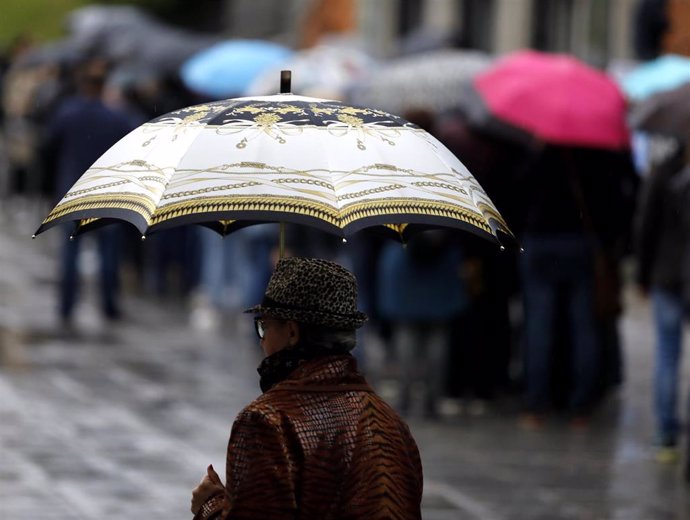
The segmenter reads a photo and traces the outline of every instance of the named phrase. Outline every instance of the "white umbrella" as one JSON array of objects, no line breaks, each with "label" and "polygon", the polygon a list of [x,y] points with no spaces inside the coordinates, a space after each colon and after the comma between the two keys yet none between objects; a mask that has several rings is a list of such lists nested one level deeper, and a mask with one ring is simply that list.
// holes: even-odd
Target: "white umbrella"
[{"label": "white umbrella", "polygon": [[430,134],[396,116],[377,110],[348,106],[334,101],[283,94],[273,96],[233,99],[185,108],[165,115],[140,126],[117,143],[88,169],[44,220],[37,233],[61,222],[76,221],[82,230],[116,219],[132,223],[142,234],[189,223],[204,224],[224,234],[249,223],[268,222],[304,223],[344,236],[370,226],[384,226],[402,237],[416,229],[439,226],[462,228],[490,238],[510,232],[494,205],[462,163]]}]

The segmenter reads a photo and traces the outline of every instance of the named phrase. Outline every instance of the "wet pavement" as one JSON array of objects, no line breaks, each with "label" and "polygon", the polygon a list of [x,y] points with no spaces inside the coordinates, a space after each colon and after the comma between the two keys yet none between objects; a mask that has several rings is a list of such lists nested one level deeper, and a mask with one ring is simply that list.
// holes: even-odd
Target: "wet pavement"
[{"label": "wet pavement", "polygon": [[[0,216],[0,520],[73,520],[145,518],[152,519],[189,518],[190,492],[211,462],[221,473],[231,421],[239,410],[259,393],[255,371],[260,355],[247,317],[228,318],[218,333],[201,333],[190,328],[185,305],[128,296],[125,321],[115,327],[102,322],[95,308],[95,290],[86,287],[75,332],[61,332],[54,318],[55,259],[59,232],[49,232],[32,242],[29,237],[36,223],[30,218],[12,221]],[[652,344],[647,304],[630,292],[622,325],[626,355],[626,384],[599,409],[588,431],[569,429],[566,417],[553,417],[541,431],[526,431],[517,426],[516,404],[508,402],[471,413],[449,415],[435,423],[412,418],[410,424],[421,450],[425,473],[424,519],[431,520],[454,519],[489,520],[634,519],[643,520],[690,519],[690,491],[682,476],[682,464],[657,464],[648,445],[652,435],[650,387]],[[378,358],[375,341],[367,342],[369,357]],[[380,391],[390,394],[390,385],[381,384]],[[690,371],[686,362],[683,378],[686,383]]]}]

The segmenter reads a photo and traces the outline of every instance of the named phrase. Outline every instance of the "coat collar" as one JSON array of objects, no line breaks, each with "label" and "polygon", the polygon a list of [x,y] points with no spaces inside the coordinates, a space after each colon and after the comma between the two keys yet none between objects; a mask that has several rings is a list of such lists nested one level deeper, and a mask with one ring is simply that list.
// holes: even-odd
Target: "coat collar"
[{"label": "coat collar", "polygon": [[358,371],[357,362],[353,356],[347,354],[322,357],[307,361],[294,370],[285,380],[275,385],[269,392],[278,391],[312,391],[316,392],[323,391],[372,391],[362,375]]}]

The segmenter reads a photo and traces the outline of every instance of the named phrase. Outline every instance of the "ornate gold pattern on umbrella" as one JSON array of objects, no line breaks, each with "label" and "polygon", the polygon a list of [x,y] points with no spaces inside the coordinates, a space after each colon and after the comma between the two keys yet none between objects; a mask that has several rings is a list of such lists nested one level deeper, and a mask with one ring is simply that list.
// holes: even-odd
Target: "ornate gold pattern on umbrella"
[{"label": "ornate gold pattern on umbrella", "polygon": [[210,213],[222,212],[227,213],[235,212],[242,213],[250,212],[275,213],[289,213],[306,217],[313,217],[323,221],[335,227],[340,227],[338,214],[332,207],[310,199],[294,197],[279,197],[265,196],[261,198],[246,196],[238,196],[231,199],[227,197],[204,197],[161,206],[151,220],[152,227],[180,217]]},{"label": "ornate gold pattern on umbrella", "polygon": [[461,162],[432,136],[396,116],[377,110],[345,106],[338,102],[286,95],[261,98],[242,98],[181,109],[142,125],[114,146],[93,165],[48,216],[39,231],[65,220],[77,220],[85,230],[103,218],[131,221],[143,234],[161,228],[188,223],[203,223],[223,233],[237,229],[238,221],[303,222],[345,235],[367,226],[384,225],[402,235],[409,223],[460,227],[495,236],[497,230],[510,233],[495,207]]}]

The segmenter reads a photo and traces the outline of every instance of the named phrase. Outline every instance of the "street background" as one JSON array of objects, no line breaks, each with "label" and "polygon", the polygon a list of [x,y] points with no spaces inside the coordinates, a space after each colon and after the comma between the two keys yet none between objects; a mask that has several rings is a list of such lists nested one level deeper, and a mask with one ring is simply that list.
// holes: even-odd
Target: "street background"
[{"label": "street background", "polygon": [[[0,509],[2,519],[121,519],[144,515],[153,519],[186,518],[191,492],[209,464],[222,471],[229,429],[236,413],[259,393],[256,367],[261,357],[248,315],[230,316],[218,334],[195,333],[189,326],[188,308],[184,304],[128,297],[126,319],[115,327],[102,322],[97,312],[95,284],[89,283],[79,307],[79,332],[65,336],[55,316],[55,235],[31,241],[31,222],[16,215],[3,215],[0,240],[0,315],[3,319],[0,365]],[[526,431],[518,426],[518,405],[509,399],[480,414],[458,413],[457,407],[437,423],[413,419],[409,422],[421,451],[425,474],[424,519],[680,520],[690,518],[690,500],[680,464],[662,465],[654,460],[650,386],[653,346],[648,303],[629,290],[626,294],[626,312],[621,322],[626,358],[626,383],[599,408],[588,431],[572,431],[565,417],[555,416],[541,431]],[[686,363],[683,368],[684,388],[690,371]],[[378,389],[391,395],[391,384]]]},{"label": "street background", "polygon": [[[86,0],[12,0],[4,3],[0,24],[0,130],[0,520],[116,520],[140,516],[155,519],[188,518],[191,493],[210,463],[223,475],[227,440],[236,413],[259,394],[257,367],[262,357],[250,318],[240,310],[260,300],[275,255],[276,227],[254,226],[223,238],[196,227],[153,234],[143,243],[132,229],[121,229],[119,280],[107,289],[120,296],[117,306],[103,306],[100,261],[109,258],[88,233],[79,239],[82,254],[62,257],[68,234],[60,227],[30,238],[67,187],[45,145],[50,125],[61,104],[77,91],[74,80],[84,62],[95,67],[88,71],[105,82],[99,101],[137,125],[179,107],[240,95],[273,93],[277,84],[276,72],[223,92],[238,71],[211,85],[195,85],[183,72],[185,62],[216,43],[241,38],[268,40],[304,60],[293,77],[295,92],[361,103],[400,114],[438,136],[469,167],[519,237],[533,198],[555,202],[545,210],[573,209],[572,193],[561,184],[567,164],[545,162],[546,179],[525,190],[523,173],[541,151],[472,131],[458,108],[460,88],[509,52],[530,48],[546,53],[567,53],[619,83],[636,67],[673,53],[690,69],[690,0],[196,0],[144,0],[95,4]],[[690,520],[687,394],[690,365],[680,360],[678,451],[661,461],[653,412],[655,339],[650,301],[639,293],[631,238],[637,186],[646,183],[654,166],[687,143],[634,135],[632,148],[600,150],[578,163],[579,174],[594,178],[589,195],[603,208],[598,224],[612,237],[614,272],[621,274],[622,313],[607,316],[592,343],[602,347],[586,375],[597,384],[590,408],[569,409],[567,394],[577,384],[569,359],[579,327],[567,328],[563,287],[559,287],[559,323],[536,324],[553,332],[549,359],[548,409],[526,407],[524,391],[532,382],[523,364],[525,349],[523,297],[536,287],[519,278],[521,255],[454,235],[415,252],[442,286],[456,279],[462,297],[446,320],[449,381],[436,418],[424,417],[417,402],[405,415],[421,450],[425,482],[423,512],[426,520]],[[361,297],[372,320],[364,327],[355,353],[366,376],[382,396],[400,409],[401,375],[395,354],[397,318],[381,313],[380,274],[393,272],[382,258],[411,258],[415,248],[374,241],[341,240],[294,228],[288,232],[289,251],[337,259],[358,273]],[[544,212],[547,231],[572,239],[572,228]],[[75,265],[82,289],[61,274],[62,263]],[[449,271],[434,267],[452,245]],[[580,212],[574,242],[587,242]],[[416,302],[419,311],[437,308],[439,301]],[[577,272],[576,289],[590,279]],[[575,147],[580,143],[556,143],[552,149]],[[649,227],[660,234],[667,228],[655,222]],[[416,383],[415,397],[423,395],[424,383]],[[685,249],[688,233],[675,245]]]}]

